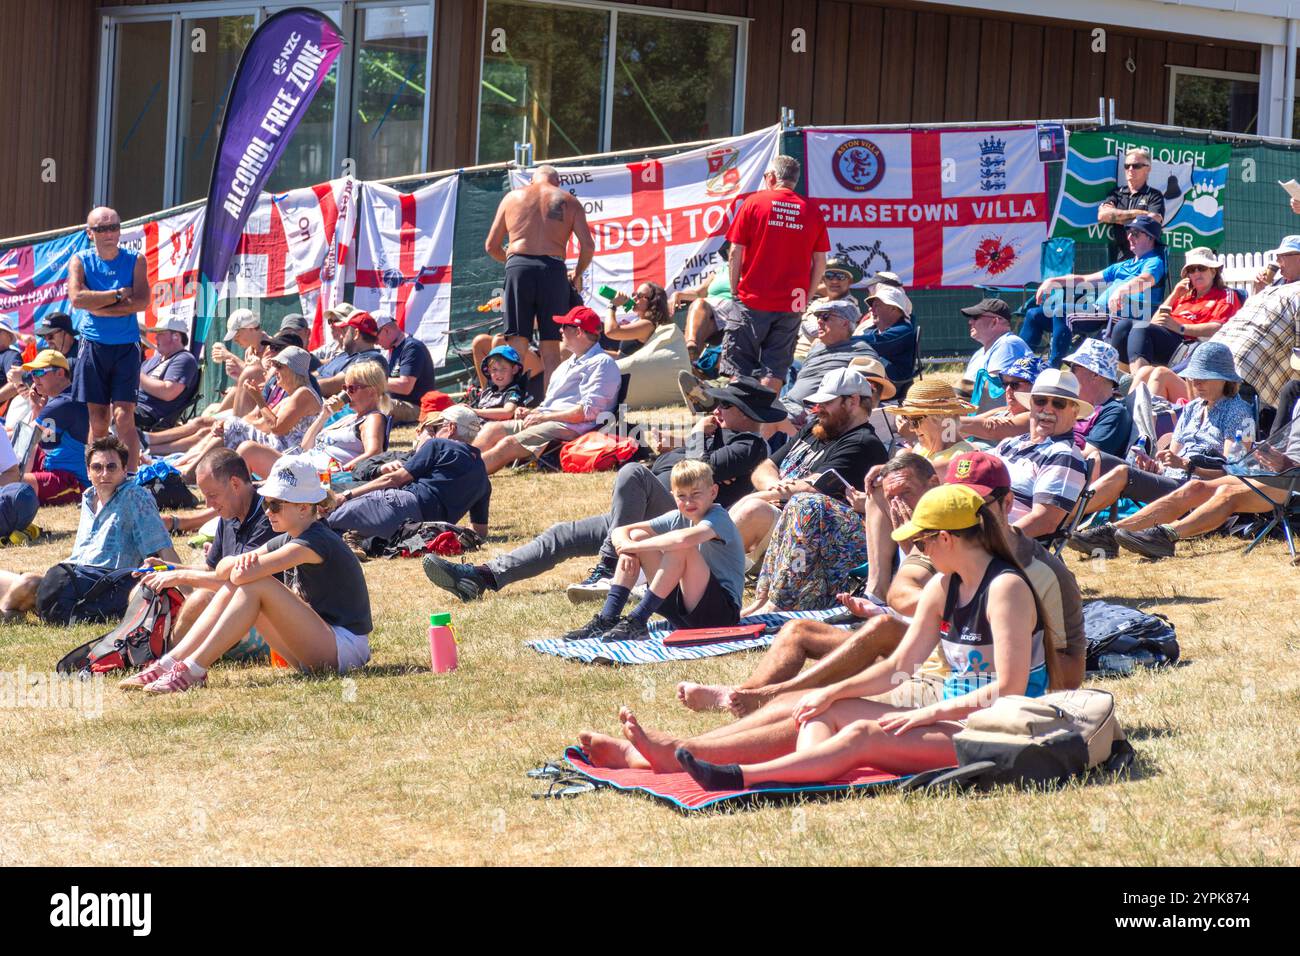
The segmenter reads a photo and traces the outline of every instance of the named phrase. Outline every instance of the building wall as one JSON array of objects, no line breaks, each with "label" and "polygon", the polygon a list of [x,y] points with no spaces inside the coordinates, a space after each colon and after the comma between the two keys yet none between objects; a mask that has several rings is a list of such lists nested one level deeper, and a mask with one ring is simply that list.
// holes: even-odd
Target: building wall
[{"label": "building wall", "polygon": [[[1091,53],[1091,28],[1052,21],[1030,21],[896,0],[890,4],[844,0],[639,0],[631,5],[662,7],[751,18],[744,123],[749,130],[776,122],[781,106],[793,107],[798,124],[861,124],[1080,117],[1097,114],[1099,97],[1114,97],[1120,118],[1163,123],[1168,92],[1167,63],[1254,74],[1259,71],[1259,47],[1198,41],[1189,37],[1109,30],[1106,54]],[[132,6],[157,0],[4,0],[0,5],[0,37],[24,37],[0,58],[0,92],[12,110],[4,150],[8,167],[0,182],[0,238],[79,222],[91,202],[100,6]],[[430,159],[433,170],[475,163],[478,67],[485,0],[442,0],[436,4],[434,74],[431,85]],[[41,162],[55,160],[56,182],[41,183]],[[807,52],[792,51],[792,30],[806,30]],[[1124,66],[1131,55],[1135,72]]]}]

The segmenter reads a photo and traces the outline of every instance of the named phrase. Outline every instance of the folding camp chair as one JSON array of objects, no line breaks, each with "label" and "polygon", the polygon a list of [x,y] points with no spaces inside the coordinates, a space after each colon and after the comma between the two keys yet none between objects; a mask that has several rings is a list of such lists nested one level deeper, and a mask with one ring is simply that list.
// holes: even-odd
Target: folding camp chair
[{"label": "folding camp chair", "polygon": [[1038,282],[1025,283],[1021,286],[977,286],[981,291],[990,296],[999,296],[1010,293],[1019,293],[1022,297],[1019,305],[1012,314],[1023,318],[1032,298],[1031,293],[1035,293],[1042,281],[1073,273],[1075,263],[1075,240],[1071,238],[1057,237],[1046,240],[1041,244],[1040,277]]},{"label": "folding camp chair", "polygon": [[[1300,467],[1274,474],[1235,476],[1270,505],[1271,515],[1242,554],[1248,554],[1277,527],[1281,526],[1294,565],[1298,560],[1294,536],[1294,522],[1300,522],[1300,496],[1296,495],[1300,487]],[[1287,491],[1282,503],[1275,502],[1261,491],[1256,484]]]},{"label": "folding camp chair", "polygon": [[1094,493],[1091,488],[1086,488],[1081,494],[1071,511],[1063,518],[1061,523],[1055,531],[1049,535],[1038,538],[1039,542],[1054,555],[1059,557],[1066,543],[1078,528],[1085,514],[1088,504],[1092,498]]}]

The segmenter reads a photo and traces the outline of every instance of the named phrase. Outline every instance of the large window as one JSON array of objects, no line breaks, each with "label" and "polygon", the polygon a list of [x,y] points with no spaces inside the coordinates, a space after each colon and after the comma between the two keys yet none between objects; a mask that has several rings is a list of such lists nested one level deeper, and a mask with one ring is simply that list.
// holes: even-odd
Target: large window
[{"label": "large window", "polygon": [[[191,4],[154,4],[138,15],[125,6],[105,15],[96,192],[127,218],[205,196],[209,184],[218,131],[238,62],[257,25],[280,8],[302,5],[301,0],[204,0]],[[348,158],[357,176],[375,180],[427,169],[428,81],[434,17],[432,0],[338,0],[310,5],[329,16],[340,28],[345,44],[267,182],[274,192],[314,184],[340,175]]]},{"label": "large window", "polygon": [[1169,112],[1169,124],[1182,127],[1254,134],[1258,127],[1259,80],[1255,75],[1223,72],[1171,66]]},{"label": "large window", "polygon": [[480,96],[478,161],[485,163],[512,159],[515,142],[532,144],[536,160],[726,136],[739,131],[745,24],[733,18],[597,3],[538,3],[515,0],[487,0]]}]

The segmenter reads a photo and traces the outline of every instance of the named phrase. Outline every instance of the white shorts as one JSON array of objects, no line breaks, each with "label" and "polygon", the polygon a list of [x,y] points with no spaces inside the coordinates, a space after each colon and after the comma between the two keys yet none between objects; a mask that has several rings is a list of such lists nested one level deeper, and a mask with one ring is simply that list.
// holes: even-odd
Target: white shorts
[{"label": "white shorts", "polygon": [[332,626],[336,640],[338,663],[338,673],[344,674],[364,666],[369,660],[371,656],[368,635],[358,635],[340,626]]}]

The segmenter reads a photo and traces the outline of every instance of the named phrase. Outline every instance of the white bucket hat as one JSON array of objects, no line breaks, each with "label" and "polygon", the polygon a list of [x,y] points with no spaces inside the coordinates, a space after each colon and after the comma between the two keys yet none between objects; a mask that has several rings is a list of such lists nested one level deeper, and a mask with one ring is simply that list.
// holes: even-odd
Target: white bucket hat
[{"label": "white bucket hat", "polygon": [[326,497],[327,490],[322,481],[320,472],[307,455],[292,456],[283,456],[277,460],[269,477],[261,482],[256,482],[262,497],[302,504],[317,504]]},{"label": "white bucket hat", "polygon": [[1029,392],[1016,392],[1015,397],[1019,403],[1027,408],[1031,407],[1033,396],[1040,396],[1062,398],[1075,403],[1078,409],[1078,417],[1085,418],[1092,414],[1094,407],[1080,398],[1078,379],[1072,372],[1049,368],[1038,376]]},{"label": "white bucket hat", "polygon": [[886,304],[899,308],[904,314],[910,318],[914,309],[909,298],[901,288],[883,283],[876,284],[866,300],[868,306],[873,299],[877,299]]},{"label": "white bucket hat", "polygon": [[1211,249],[1204,247],[1200,247],[1188,250],[1180,274],[1185,277],[1188,267],[1195,266],[1204,266],[1216,271],[1221,270],[1225,264],[1223,260],[1216,257]]}]

